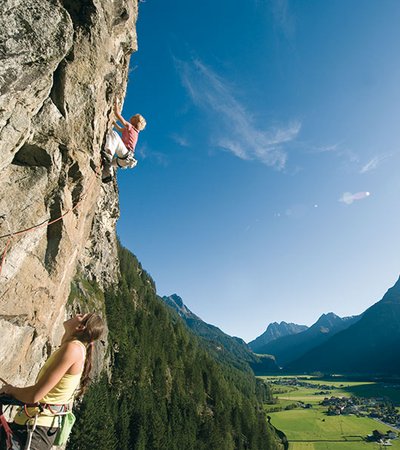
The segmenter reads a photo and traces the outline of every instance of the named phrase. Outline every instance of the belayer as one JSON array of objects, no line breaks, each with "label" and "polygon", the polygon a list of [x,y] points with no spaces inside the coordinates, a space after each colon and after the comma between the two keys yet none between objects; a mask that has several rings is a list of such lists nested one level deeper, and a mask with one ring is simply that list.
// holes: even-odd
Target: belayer
[{"label": "belayer", "polygon": [[[136,166],[137,162],[134,156],[135,149],[138,138],[139,132],[143,130],[146,126],[146,120],[139,114],[132,116],[129,121],[125,120],[122,116],[119,108],[117,102],[114,103],[114,112],[117,120],[113,124],[117,130],[121,132],[122,137],[114,130],[109,131],[106,136],[105,148],[102,152],[103,167],[102,176],[102,181],[106,183],[111,181],[114,175],[116,168],[132,168]],[[122,126],[118,125],[118,120]]]},{"label": "belayer", "polygon": [[[75,419],[71,410],[74,397],[78,397],[84,393],[90,380],[89,376],[92,364],[93,344],[102,335],[104,328],[104,322],[97,313],[79,314],[64,322],[64,333],[60,346],[47,360],[41,369],[35,383],[31,386],[20,388],[12,385],[1,379],[3,386],[0,390],[0,412],[1,426],[0,450],[49,450],[54,445],[64,445]],[[2,413],[3,405],[16,404],[20,406],[11,423],[7,423]]]}]

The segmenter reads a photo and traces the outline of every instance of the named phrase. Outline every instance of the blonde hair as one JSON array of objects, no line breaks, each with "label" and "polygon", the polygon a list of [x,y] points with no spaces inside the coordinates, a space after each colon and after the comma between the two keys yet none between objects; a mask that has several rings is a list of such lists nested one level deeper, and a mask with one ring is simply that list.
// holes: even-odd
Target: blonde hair
[{"label": "blonde hair", "polygon": [[146,121],[142,115],[138,114],[136,114],[130,118],[130,122],[137,130],[142,131],[146,126]]}]

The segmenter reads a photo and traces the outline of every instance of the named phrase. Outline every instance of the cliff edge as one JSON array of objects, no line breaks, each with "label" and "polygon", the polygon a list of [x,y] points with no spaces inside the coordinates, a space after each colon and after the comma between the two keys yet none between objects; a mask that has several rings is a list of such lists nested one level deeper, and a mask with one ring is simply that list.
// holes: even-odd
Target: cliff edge
[{"label": "cliff edge", "polygon": [[137,48],[135,25],[138,11],[137,1],[119,0],[90,0],[83,2],[76,0],[4,0],[0,8],[0,182],[0,250],[3,257],[0,280],[0,361],[0,376],[17,384],[32,383],[40,366],[60,337],[72,279],[79,272],[102,287],[109,285],[117,278],[118,270],[115,224],[119,214],[117,185],[102,185],[99,175],[101,146],[112,119],[112,105],[115,98],[123,99],[126,88],[130,56]]}]

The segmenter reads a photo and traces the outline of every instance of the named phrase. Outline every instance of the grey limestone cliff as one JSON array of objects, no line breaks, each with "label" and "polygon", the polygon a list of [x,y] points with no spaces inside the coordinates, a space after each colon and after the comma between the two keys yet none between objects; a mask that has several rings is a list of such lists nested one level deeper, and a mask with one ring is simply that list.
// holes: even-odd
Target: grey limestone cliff
[{"label": "grey limestone cliff", "polygon": [[[124,99],[130,56],[137,48],[135,28],[138,4],[136,0],[2,0],[0,8],[0,252],[5,256],[0,277],[0,376],[19,384],[32,381],[44,359],[60,337],[72,280],[79,272],[103,286],[111,284],[117,275],[117,261],[115,223],[119,214],[117,185],[102,185],[98,175],[100,164],[100,151],[106,132],[112,121],[112,106],[115,98]],[[12,234],[39,224],[43,225],[20,234]],[[62,216],[61,220],[47,224]]]}]

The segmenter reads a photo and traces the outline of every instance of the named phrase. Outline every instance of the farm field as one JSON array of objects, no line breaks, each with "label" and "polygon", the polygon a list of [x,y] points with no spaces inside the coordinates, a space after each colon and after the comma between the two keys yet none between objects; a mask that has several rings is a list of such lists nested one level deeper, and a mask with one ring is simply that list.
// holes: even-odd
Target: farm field
[{"label": "farm field", "polygon": [[400,406],[400,386],[382,382],[358,381],[353,381],[341,380],[343,381],[320,380],[311,378],[306,382],[318,385],[318,384],[325,383],[339,388],[343,395],[351,395],[368,398],[375,397],[381,397],[390,399],[395,405]]},{"label": "farm field", "polygon": [[[388,398],[395,406],[400,406],[400,384],[392,384],[383,382],[361,381],[352,381],[344,380],[336,381],[321,379],[311,376],[307,377],[301,377],[301,381],[306,381],[307,383],[316,385],[325,384],[336,387],[335,395],[346,396],[353,396],[368,398],[377,397]],[[288,379],[294,376],[275,377],[271,376],[259,377],[266,380],[276,380],[276,378]],[[297,395],[296,393],[287,396],[290,398],[302,394],[301,391],[297,391]],[[309,397],[310,391],[306,388],[307,395],[305,396]]]},{"label": "farm field", "polygon": [[[329,417],[326,413],[327,407],[319,404],[324,398],[332,395],[349,397],[353,395],[368,398],[374,397],[389,398],[391,391],[395,393],[393,403],[397,402],[399,391],[398,387],[384,388],[377,383],[367,382],[329,382],[316,379],[310,380],[301,380],[317,387],[291,386],[276,384],[278,377],[261,377],[274,381],[273,390],[278,400],[277,405],[267,405],[266,410],[273,426],[285,433],[288,439],[290,450],[356,450],[369,449],[374,450],[387,447],[374,442],[366,442],[364,438],[374,430],[378,430],[383,433],[392,428],[388,425],[384,425],[369,417],[358,417],[354,415],[335,415]],[[312,405],[308,408],[298,407],[289,410],[273,411],[279,407],[284,408],[289,405],[293,406],[297,401]],[[321,384],[328,384],[337,387],[328,394],[319,394]],[[400,439],[392,439],[390,449],[400,450]],[[361,392],[359,396],[356,393]]]}]

